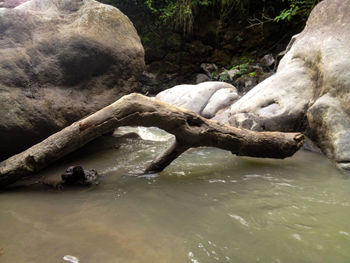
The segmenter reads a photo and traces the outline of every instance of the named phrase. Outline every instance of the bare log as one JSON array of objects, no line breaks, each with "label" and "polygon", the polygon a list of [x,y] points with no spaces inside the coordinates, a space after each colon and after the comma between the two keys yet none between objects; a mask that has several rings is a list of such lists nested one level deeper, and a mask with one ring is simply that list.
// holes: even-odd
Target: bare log
[{"label": "bare log", "polygon": [[70,153],[96,138],[112,131],[119,126],[142,126],[149,127],[156,126],[176,136],[176,142],[148,166],[147,172],[160,172],[176,158],[189,148],[203,146],[210,146],[228,150],[237,155],[243,156],[274,158],[285,158],[294,154],[303,145],[304,137],[301,133],[259,132],[236,128],[206,119],[193,112],[175,107],[169,104],[149,98],[139,94],[131,94],[123,97],[114,103],[87,117],[74,123],[21,153],[11,157],[0,163],[0,186],[5,186],[32,174],[36,173],[64,156]]}]

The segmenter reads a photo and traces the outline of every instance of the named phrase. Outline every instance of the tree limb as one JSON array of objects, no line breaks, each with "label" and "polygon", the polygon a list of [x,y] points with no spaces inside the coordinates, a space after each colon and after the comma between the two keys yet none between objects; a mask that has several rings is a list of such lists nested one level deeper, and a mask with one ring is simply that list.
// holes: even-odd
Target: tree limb
[{"label": "tree limb", "polygon": [[5,186],[25,177],[38,172],[62,157],[70,153],[96,138],[112,131],[119,126],[141,126],[150,127],[155,126],[176,136],[176,142],[148,166],[146,171],[158,172],[162,170],[176,158],[189,148],[203,146],[210,146],[228,150],[237,155],[245,156],[275,158],[284,158],[292,155],[303,145],[304,137],[301,133],[258,132],[237,128],[206,119],[193,112],[184,109],[178,108],[166,103],[152,99],[142,95],[134,93],[123,97],[114,103],[87,117],[74,123],[21,153],[11,157],[0,163],[0,186]]},{"label": "tree limb", "polygon": [[147,166],[145,173],[149,173],[162,171],[163,170],[174,160],[187,150],[189,147],[185,145],[181,144],[176,140],[175,141],[175,142],[169,146],[169,147]]}]

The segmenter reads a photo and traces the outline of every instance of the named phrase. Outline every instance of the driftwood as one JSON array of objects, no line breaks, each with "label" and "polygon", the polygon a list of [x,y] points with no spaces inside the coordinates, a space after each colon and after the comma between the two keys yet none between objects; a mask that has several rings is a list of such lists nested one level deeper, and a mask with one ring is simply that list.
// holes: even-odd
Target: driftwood
[{"label": "driftwood", "polygon": [[193,112],[178,108],[163,102],[158,101],[139,94],[131,94],[123,97],[114,103],[87,117],[74,123],[21,153],[11,157],[0,163],[0,186],[5,186],[29,175],[36,173],[55,161],[81,147],[101,135],[112,132],[116,128],[122,126],[143,126],[148,127],[155,126],[175,135],[176,139],[174,144],[158,157],[146,168],[146,172],[160,172],[176,158],[188,149],[193,147],[208,146],[229,150],[234,154],[242,156],[277,158],[284,158],[292,155],[303,145],[304,137],[301,133],[257,132],[236,128],[203,118]]}]

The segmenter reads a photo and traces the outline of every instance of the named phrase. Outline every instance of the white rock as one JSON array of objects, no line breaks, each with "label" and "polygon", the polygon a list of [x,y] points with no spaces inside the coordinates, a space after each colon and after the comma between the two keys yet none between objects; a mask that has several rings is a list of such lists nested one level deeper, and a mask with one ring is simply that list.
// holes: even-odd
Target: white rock
[{"label": "white rock", "polygon": [[350,47],[350,1],[338,0],[324,0],[319,3],[311,13],[304,30],[293,39],[288,47],[287,52],[281,61],[275,74],[255,87],[233,105],[230,111],[230,123],[237,126],[260,130],[303,131],[307,127],[312,140],[316,143],[327,156],[337,162],[339,167],[350,170]]},{"label": "white rock", "polygon": [[219,110],[229,106],[236,100],[238,99],[238,96],[236,88],[222,88],[224,89],[220,89],[213,94],[206,105],[201,114],[203,116],[207,118],[211,118],[215,116],[215,115]]},{"label": "white rock", "polygon": [[185,84],[181,85],[178,85],[172,88],[166,90],[158,94],[155,98],[167,102],[176,106],[190,110],[200,114],[207,105],[210,99],[214,93],[221,89],[235,89],[232,85],[224,82],[214,81],[209,81],[194,85]]}]

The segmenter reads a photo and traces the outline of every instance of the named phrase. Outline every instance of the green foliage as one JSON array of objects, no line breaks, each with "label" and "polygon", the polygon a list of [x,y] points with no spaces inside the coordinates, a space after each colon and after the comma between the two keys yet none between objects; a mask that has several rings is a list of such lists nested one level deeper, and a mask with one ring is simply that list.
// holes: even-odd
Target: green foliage
[{"label": "green foliage", "polygon": [[252,69],[251,67],[254,62],[254,60],[253,59],[249,59],[245,56],[240,57],[241,64],[229,67],[225,70],[220,72],[221,71],[214,71],[209,74],[209,78],[212,80],[216,80],[220,81],[225,82],[229,80],[229,71],[232,70],[236,70],[236,72],[233,78],[238,78],[245,75],[252,77],[256,77],[257,73],[253,71],[249,71]]},{"label": "green foliage", "polygon": [[292,8],[282,10],[280,14],[274,18],[274,21],[278,22],[281,21],[291,21],[292,17],[297,14],[297,12],[299,8],[298,6],[294,6],[294,5],[290,7]]},{"label": "green foliage", "polygon": [[238,35],[235,37],[235,40],[238,42],[240,42],[244,39]]},{"label": "green foliage", "polygon": [[144,45],[150,43],[151,39],[147,34],[142,35],[140,36],[141,40],[141,41]]},{"label": "green foliage", "polygon": [[247,59],[246,57],[242,57],[241,59],[242,63],[234,66],[229,69],[232,70],[238,70],[236,74],[235,73],[235,77],[239,77],[248,73],[248,71],[249,65],[253,63],[255,61],[252,59]]},{"label": "green foliage", "polygon": [[161,1],[145,0],[145,4],[149,10],[156,14],[162,23],[172,23],[177,29],[181,29],[186,36],[192,34],[193,30],[194,21],[197,14],[201,9],[216,10],[220,13],[220,18],[223,19],[229,15],[235,7],[242,13],[249,9],[250,3],[255,1],[253,0],[163,0]]},{"label": "green foliage", "polygon": [[306,20],[314,6],[322,0],[288,0],[289,4],[289,8],[283,9],[278,16],[276,16],[273,20],[277,22],[284,21],[290,22],[294,16],[299,16],[302,20]]},{"label": "green foliage", "polygon": [[[249,20],[253,20],[252,24],[264,25],[262,24],[267,21],[286,22],[305,21],[313,7],[322,0],[225,0],[100,0],[99,1],[116,6],[129,16],[133,20],[141,21],[139,27],[136,25],[137,28],[145,28],[146,23],[147,27],[162,28],[170,26],[188,36],[192,35],[196,27],[200,28],[200,24],[196,23],[198,18],[202,16],[211,15],[219,19],[218,30],[229,23],[232,17],[240,17]],[[237,43],[243,39],[237,37]]]},{"label": "green foliage", "polygon": [[254,77],[252,78],[256,77],[257,73],[255,72],[251,72],[248,74],[250,77]]},{"label": "green foliage", "polygon": [[222,73],[224,74],[220,74],[219,79],[219,81],[226,82],[228,80],[229,76],[227,72]]},{"label": "green foliage", "polygon": [[212,80],[216,80],[218,78],[219,72],[217,71],[213,71],[215,72],[211,72],[209,76],[210,79]]}]

